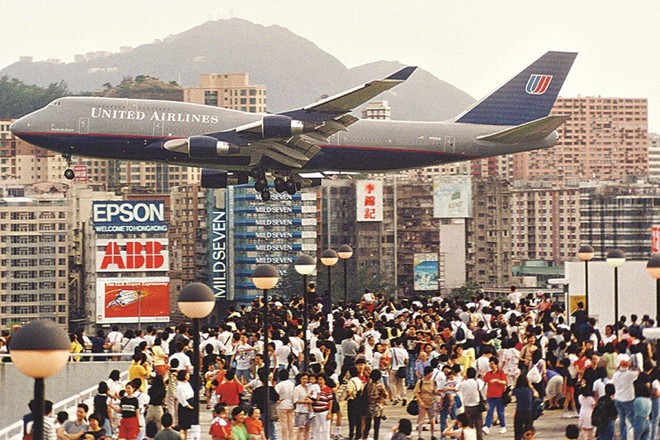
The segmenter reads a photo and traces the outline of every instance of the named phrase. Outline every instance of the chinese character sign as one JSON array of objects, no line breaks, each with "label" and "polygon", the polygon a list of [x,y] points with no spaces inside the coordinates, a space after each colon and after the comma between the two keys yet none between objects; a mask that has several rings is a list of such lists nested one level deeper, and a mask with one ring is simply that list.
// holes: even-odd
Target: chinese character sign
[{"label": "chinese character sign", "polygon": [[357,222],[379,222],[383,220],[383,180],[357,180],[356,183]]},{"label": "chinese character sign", "polygon": [[660,253],[660,226],[653,226],[652,229],[651,250],[652,253]]}]

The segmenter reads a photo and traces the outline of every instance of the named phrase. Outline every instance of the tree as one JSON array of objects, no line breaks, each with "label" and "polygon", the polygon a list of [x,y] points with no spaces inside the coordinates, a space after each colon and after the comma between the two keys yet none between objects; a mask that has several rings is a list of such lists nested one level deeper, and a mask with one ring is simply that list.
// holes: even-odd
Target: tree
[{"label": "tree", "polygon": [[48,87],[44,88],[34,85],[28,85],[17,79],[4,76],[0,80],[0,118],[16,119],[41,108],[58,98],[70,95],[67,87],[64,82],[56,83],[51,83]]},{"label": "tree", "polygon": [[465,285],[461,287],[452,289],[451,293],[455,300],[456,299],[464,300],[468,300],[473,296],[483,292],[480,286],[476,282],[472,281],[467,281]]}]

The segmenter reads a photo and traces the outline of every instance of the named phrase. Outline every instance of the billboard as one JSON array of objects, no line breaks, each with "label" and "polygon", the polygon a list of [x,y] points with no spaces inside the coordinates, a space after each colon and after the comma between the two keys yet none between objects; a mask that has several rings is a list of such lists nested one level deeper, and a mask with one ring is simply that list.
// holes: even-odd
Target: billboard
[{"label": "billboard", "polygon": [[357,209],[356,222],[379,222],[383,220],[383,180],[356,180],[356,197]]},{"label": "billboard", "polygon": [[653,226],[652,228],[651,241],[651,253],[660,253],[660,226]]},{"label": "billboard", "polygon": [[169,322],[169,295],[170,281],[168,277],[146,277],[144,278],[97,278],[96,285],[97,300],[96,317],[96,324],[102,324],[148,322]]},{"label": "billboard", "polygon": [[433,193],[433,214],[434,218],[468,218],[472,216],[472,188],[470,176],[443,176],[434,178]]},{"label": "billboard", "polygon": [[163,201],[94,201],[92,208],[92,219],[96,234],[139,233],[164,233],[168,231],[167,225],[165,221],[165,207]]},{"label": "billboard", "polygon": [[96,240],[96,272],[102,273],[123,272],[144,272],[165,271],[169,271],[169,264],[168,239],[117,239],[113,240]]},{"label": "billboard", "polygon": [[414,291],[437,291],[439,288],[439,274],[438,255],[435,253],[414,253]]},{"label": "billboard", "polygon": [[228,250],[227,243],[227,214],[226,209],[216,207],[212,209],[210,219],[210,229],[211,239],[209,263],[211,276],[210,285],[216,299],[228,300],[228,267],[227,254]]}]

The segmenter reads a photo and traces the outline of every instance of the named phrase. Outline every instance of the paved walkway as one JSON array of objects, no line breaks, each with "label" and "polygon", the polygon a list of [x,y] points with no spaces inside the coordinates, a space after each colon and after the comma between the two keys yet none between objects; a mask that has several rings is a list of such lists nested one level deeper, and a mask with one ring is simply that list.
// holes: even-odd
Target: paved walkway
[{"label": "paved walkway", "polygon": [[[534,423],[537,433],[536,440],[552,440],[563,439],[565,434],[565,427],[569,424],[573,423],[577,424],[577,419],[562,419],[562,411],[547,411]],[[398,424],[399,419],[404,418],[412,419],[413,425],[412,439],[417,439],[416,422],[416,417],[411,417],[401,405],[396,406],[386,405],[385,410],[386,420],[382,421],[379,438],[384,440],[388,438],[392,428]],[[499,426],[493,427],[490,434],[484,436],[484,440],[513,439],[514,435],[513,424],[513,414],[515,402],[506,407],[507,434],[500,434]],[[202,403],[200,417],[202,439],[210,439],[208,432],[212,416],[212,411],[206,410]],[[346,415],[346,402],[341,402],[342,414],[342,435],[348,439],[348,421]],[[431,438],[430,432],[425,431],[422,438],[426,440]],[[441,438],[436,430],[436,438]],[[407,394],[412,397],[412,390]],[[369,435],[372,439],[373,430]],[[282,439],[286,440],[296,440],[294,439]],[[279,426],[277,430],[279,435]],[[278,439],[282,438],[278,435]]]}]

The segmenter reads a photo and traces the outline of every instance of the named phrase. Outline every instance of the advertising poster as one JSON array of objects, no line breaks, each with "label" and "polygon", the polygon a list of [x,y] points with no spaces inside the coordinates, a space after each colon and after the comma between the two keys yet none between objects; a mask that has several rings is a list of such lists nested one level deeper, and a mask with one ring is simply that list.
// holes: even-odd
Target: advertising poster
[{"label": "advertising poster", "polygon": [[168,231],[165,215],[165,209],[164,202],[160,201],[94,201],[92,207],[92,218],[96,234],[139,233],[163,233]]},{"label": "advertising poster", "polygon": [[356,218],[357,222],[379,222],[383,220],[383,180],[356,180],[356,193],[357,213]]},{"label": "advertising poster", "polygon": [[434,218],[470,218],[472,215],[472,188],[470,176],[445,176],[434,179],[433,201],[434,207],[433,214]]},{"label": "advertising poster", "polygon": [[97,309],[96,324],[135,323],[139,321],[143,323],[169,322],[169,295],[170,281],[168,277],[148,277],[144,278],[98,278],[96,283],[97,295]]},{"label": "advertising poster", "polygon": [[414,291],[437,291],[439,288],[439,274],[438,255],[433,253],[414,253]]},{"label": "advertising poster", "polygon": [[123,272],[161,272],[169,270],[168,239],[162,238],[157,239],[121,239],[109,240],[105,239],[96,241],[96,272],[100,273]]}]

